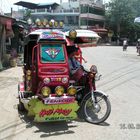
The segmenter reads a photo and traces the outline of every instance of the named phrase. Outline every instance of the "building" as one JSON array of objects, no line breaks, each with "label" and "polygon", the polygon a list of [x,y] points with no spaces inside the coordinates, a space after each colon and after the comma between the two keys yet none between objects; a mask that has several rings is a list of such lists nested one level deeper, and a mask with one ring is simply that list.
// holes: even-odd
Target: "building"
[{"label": "building", "polygon": [[12,25],[13,19],[10,17],[4,15],[0,15],[0,70],[4,69],[3,68],[3,64],[5,56],[7,52],[7,50],[6,46],[8,41],[7,41],[8,39],[13,37]]},{"label": "building", "polygon": [[30,15],[32,20],[35,21],[38,17],[40,20],[47,19],[48,21],[52,19],[53,19],[57,21],[63,21],[66,29],[71,27],[73,28],[92,29],[97,29],[104,28],[105,16],[105,8],[103,4],[102,0],[70,0],[67,2],[62,2],[62,0],[60,0],[60,4],[56,3],[37,4],[26,2],[21,1],[16,3],[15,4],[15,5],[19,5],[31,10],[31,11]]}]

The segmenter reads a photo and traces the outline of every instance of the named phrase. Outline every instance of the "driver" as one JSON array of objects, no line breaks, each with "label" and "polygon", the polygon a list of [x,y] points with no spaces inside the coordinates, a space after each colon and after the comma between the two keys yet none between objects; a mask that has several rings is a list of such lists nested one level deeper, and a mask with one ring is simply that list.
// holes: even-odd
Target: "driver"
[{"label": "driver", "polygon": [[79,49],[74,46],[76,45],[72,46],[67,46],[67,51],[69,60],[68,58],[68,60],[70,71],[70,75],[72,75],[72,76],[75,80],[79,80],[83,75],[83,71],[82,66],[80,63],[75,57],[76,54]]}]

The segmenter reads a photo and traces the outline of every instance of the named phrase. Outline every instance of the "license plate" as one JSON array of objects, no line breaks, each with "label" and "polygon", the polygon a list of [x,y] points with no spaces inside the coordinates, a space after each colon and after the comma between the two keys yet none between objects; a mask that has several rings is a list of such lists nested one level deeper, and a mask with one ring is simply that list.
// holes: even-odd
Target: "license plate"
[{"label": "license plate", "polygon": [[48,97],[50,98],[45,98],[44,100],[44,104],[69,104],[74,102],[75,100],[75,98],[73,97]]}]

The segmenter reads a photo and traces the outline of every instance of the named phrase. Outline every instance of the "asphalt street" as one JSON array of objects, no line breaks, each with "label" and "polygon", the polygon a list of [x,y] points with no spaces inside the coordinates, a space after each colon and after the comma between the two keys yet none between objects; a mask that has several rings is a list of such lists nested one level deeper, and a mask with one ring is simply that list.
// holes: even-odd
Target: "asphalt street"
[{"label": "asphalt street", "polygon": [[103,123],[99,125],[95,125],[91,124],[79,119],[75,121],[67,122],[40,123],[33,122],[32,118],[28,118],[26,115],[18,113],[17,108],[18,99],[17,98],[17,85],[19,81],[22,77],[22,67],[16,67],[5,70],[0,73],[0,130],[0,140],[46,140],[44,139],[51,140],[140,140],[140,56],[137,56],[136,49],[135,47],[128,47],[128,50],[124,52],[122,51],[122,47],[112,46],[100,46],[92,48],[82,48],[84,58],[89,62],[85,66],[88,67],[93,64],[97,65],[99,73],[102,74],[100,81],[97,81],[97,89],[105,92],[109,97],[111,103],[112,109],[111,113],[108,119]]}]

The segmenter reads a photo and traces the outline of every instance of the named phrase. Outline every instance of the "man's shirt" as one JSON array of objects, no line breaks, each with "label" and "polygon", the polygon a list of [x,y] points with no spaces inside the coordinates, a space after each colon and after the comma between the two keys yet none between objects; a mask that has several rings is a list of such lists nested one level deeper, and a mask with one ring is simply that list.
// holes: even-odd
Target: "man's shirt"
[{"label": "man's shirt", "polygon": [[79,61],[77,61],[73,56],[71,59],[70,57],[68,61],[69,63],[70,73],[73,74],[79,69],[81,65]]}]

